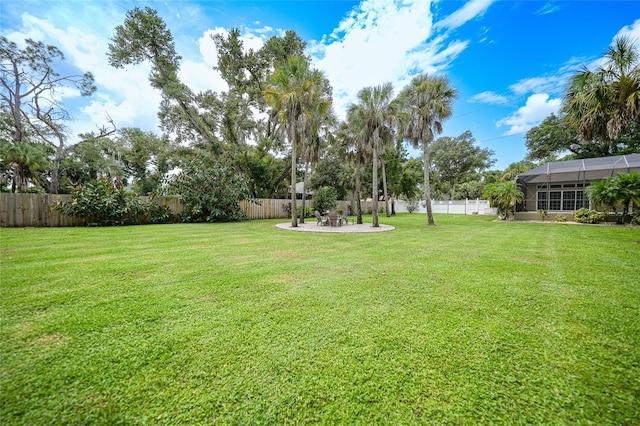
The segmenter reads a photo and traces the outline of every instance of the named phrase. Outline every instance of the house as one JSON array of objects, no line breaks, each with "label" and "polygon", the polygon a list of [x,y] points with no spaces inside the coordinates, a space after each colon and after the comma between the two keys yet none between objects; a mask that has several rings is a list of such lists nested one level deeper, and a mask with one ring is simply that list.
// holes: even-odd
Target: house
[{"label": "house", "polygon": [[[296,185],[296,198],[299,200],[303,199],[302,198],[303,189],[304,185],[304,182],[297,182]],[[314,191],[313,191],[308,188],[306,188],[306,199],[310,199],[313,195]],[[289,185],[288,192],[288,197],[290,200],[291,196],[291,188]]]},{"label": "house", "polygon": [[640,154],[629,154],[618,156],[573,160],[548,163],[530,170],[517,176],[516,182],[525,196],[524,203],[517,203],[515,220],[532,220],[539,219],[538,210],[546,210],[553,216],[558,213],[564,213],[570,220],[574,211],[581,208],[592,208],[585,191],[591,182],[603,179],[607,177],[636,171],[640,173]]}]

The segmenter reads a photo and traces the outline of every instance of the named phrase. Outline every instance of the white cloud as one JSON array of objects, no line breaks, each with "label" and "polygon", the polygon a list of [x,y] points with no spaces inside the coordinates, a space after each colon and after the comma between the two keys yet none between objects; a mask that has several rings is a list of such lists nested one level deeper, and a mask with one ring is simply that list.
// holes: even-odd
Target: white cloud
[{"label": "white cloud", "polygon": [[539,124],[548,116],[553,113],[557,114],[561,105],[561,98],[552,98],[546,93],[537,93],[528,97],[525,105],[521,107],[513,114],[501,120],[497,123],[497,127],[508,126],[509,130],[503,135],[510,135],[521,134],[527,131],[533,127]]},{"label": "white cloud", "polygon": [[539,15],[544,15],[553,13],[561,9],[562,9],[563,6],[559,5],[556,3],[550,2],[546,2],[536,13]]},{"label": "white cloud", "polygon": [[509,89],[513,91],[517,95],[524,95],[530,93],[539,93],[541,92],[557,94],[564,92],[567,79],[568,79],[568,75],[564,73],[550,76],[528,78],[521,80],[516,83],[509,86]]},{"label": "white cloud", "polygon": [[146,131],[158,131],[157,108],[161,99],[159,92],[153,89],[147,82],[150,69],[149,64],[141,64],[120,69],[113,68],[108,64],[106,54],[108,47],[108,38],[96,36],[72,26],[59,28],[49,21],[37,18],[28,14],[22,14],[22,29],[10,36],[24,38],[29,37],[58,47],[65,54],[65,62],[57,65],[62,69],[61,75],[81,74],[89,70],[94,76],[98,91],[88,98],[80,97],[78,90],[66,88],[58,91],[71,115],[71,120],[68,124],[70,132],[70,141],[73,142],[77,134],[96,130],[106,124],[109,116],[113,119],[118,128],[127,127],[139,127]]},{"label": "white cloud", "polygon": [[[596,59],[575,58],[570,58],[558,71],[555,75],[523,79],[508,87],[517,95],[525,95],[531,93],[548,93],[557,95],[561,95],[565,90],[569,79],[577,72],[585,68],[594,70],[605,65],[606,58],[603,56]],[[636,45],[640,47],[640,19],[637,19],[633,24],[624,27],[616,34],[612,40],[612,46],[616,37],[623,36],[628,37],[635,41]]]},{"label": "white cloud", "polygon": [[495,0],[470,0],[461,8],[444,19],[436,23],[436,28],[441,28],[454,29],[463,25],[467,22],[483,14]]},{"label": "white cloud", "polygon": [[436,24],[443,31],[434,38],[434,27],[430,1],[416,0],[365,0],[342,20],[332,34],[318,42],[311,42],[309,48],[314,66],[324,72],[332,84],[334,97],[334,108],[340,118],[344,118],[349,104],[357,101],[357,94],[362,88],[392,82],[397,93],[415,76],[421,73],[442,73],[469,45],[469,40],[451,40],[449,31],[484,13],[494,0],[471,0],[455,13]]},{"label": "white cloud", "polygon": [[496,105],[506,105],[508,102],[508,98],[502,95],[500,95],[490,91],[486,91],[477,94],[471,97],[467,102],[474,103],[482,103]]},{"label": "white cloud", "polygon": [[625,36],[635,40],[636,45],[640,45],[640,19],[636,19],[633,24],[623,27],[616,35],[616,37],[621,36]]},{"label": "white cloud", "polygon": [[228,90],[228,86],[219,73],[213,69],[218,64],[217,49],[212,37],[217,34],[225,36],[229,34],[227,30],[217,26],[216,28],[205,31],[202,36],[198,41],[199,51],[201,55],[197,62],[193,60],[186,60],[181,64],[180,77],[186,85],[196,92],[210,90],[217,92]]},{"label": "white cloud", "polygon": [[325,73],[333,87],[335,111],[343,118],[349,104],[355,101],[358,91],[364,87],[377,85],[386,82],[392,82],[396,90],[400,90],[410,79],[413,75],[424,72],[433,73],[441,71],[468,45],[466,41],[447,42],[444,36],[432,42],[427,42],[432,33],[432,15],[429,1],[404,1],[366,0],[343,19],[331,35],[318,42],[310,43],[309,51],[313,61],[313,65]]}]

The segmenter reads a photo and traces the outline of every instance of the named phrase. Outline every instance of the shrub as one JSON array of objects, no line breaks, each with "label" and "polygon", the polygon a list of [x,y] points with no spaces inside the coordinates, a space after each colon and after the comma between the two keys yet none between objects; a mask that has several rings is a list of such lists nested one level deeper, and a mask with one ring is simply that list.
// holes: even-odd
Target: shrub
[{"label": "shrub", "polygon": [[[314,212],[313,208],[305,206],[305,218],[309,218],[314,217]],[[300,217],[302,209],[302,206],[297,206],[297,217]]]},{"label": "shrub", "polygon": [[605,220],[606,216],[605,214],[598,212],[594,210],[590,210],[586,208],[582,208],[577,210],[573,212],[574,220],[579,223],[584,223],[593,224],[601,222]]},{"label": "shrub", "polygon": [[557,222],[566,222],[567,220],[567,216],[562,213],[558,213],[557,215],[556,213],[555,220]]},{"label": "shrub", "polygon": [[638,211],[634,211],[631,217],[631,219],[630,223],[636,225],[640,225],[640,210],[636,210]]},{"label": "shrub", "polygon": [[418,210],[419,206],[419,205],[418,201],[414,200],[408,200],[406,206],[407,210],[409,213],[413,213],[413,212]]},{"label": "shrub", "polygon": [[159,224],[170,223],[178,222],[180,218],[177,214],[176,216],[171,209],[165,206],[161,206],[151,201],[145,205],[146,210],[145,219],[145,223]]},{"label": "shrub", "polygon": [[513,213],[516,202],[522,202],[524,199],[524,194],[516,184],[512,182],[495,182],[485,186],[483,193],[483,196],[489,200],[492,207],[497,207],[499,217],[503,220],[507,220]]},{"label": "shrub", "polygon": [[545,221],[545,218],[549,216],[549,215],[548,211],[543,209],[539,209],[538,212],[543,222]]},{"label": "shrub", "polygon": [[145,205],[136,199],[135,194],[107,179],[102,179],[74,189],[71,202],[60,202],[54,205],[55,209],[59,210],[65,215],[83,219],[90,225],[106,226],[136,224],[144,221],[145,211]]},{"label": "shrub", "polygon": [[186,165],[180,173],[172,177],[168,183],[166,193],[170,195],[177,195],[181,196],[185,211],[185,218],[194,222],[224,222],[246,220],[247,216],[239,205],[239,201],[249,198],[249,192],[243,175],[233,168],[231,162],[220,159],[213,163],[202,160],[195,160]]},{"label": "shrub", "polygon": [[314,208],[321,213],[325,211],[337,207],[337,194],[336,190],[332,187],[324,187],[316,190],[313,195],[312,198]]}]

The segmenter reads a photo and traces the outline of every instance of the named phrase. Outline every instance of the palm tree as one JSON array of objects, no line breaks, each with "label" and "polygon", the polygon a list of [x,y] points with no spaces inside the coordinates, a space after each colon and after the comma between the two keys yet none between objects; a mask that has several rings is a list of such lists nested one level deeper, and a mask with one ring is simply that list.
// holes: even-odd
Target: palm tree
[{"label": "palm tree", "polygon": [[317,103],[327,104],[327,111],[331,101],[326,91],[327,85],[323,74],[319,71],[310,69],[306,58],[299,56],[291,56],[286,62],[282,62],[277,65],[275,70],[268,80],[268,84],[264,92],[265,101],[276,111],[280,121],[285,128],[288,141],[291,145],[291,183],[292,205],[292,227],[297,227],[297,210],[296,197],[297,165],[298,149],[302,142],[313,136],[313,111],[318,108]]},{"label": "palm tree", "polygon": [[25,142],[18,142],[14,143],[6,142],[0,146],[0,158],[12,177],[11,192],[24,192],[27,188],[30,180],[42,187],[42,182],[37,173],[49,169],[51,164],[41,145],[35,145]]},{"label": "palm tree", "polygon": [[398,120],[392,107],[393,87],[391,83],[385,83],[379,86],[363,88],[358,94],[359,103],[350,106],[348,113],[348,119],[357,129],[356,137],[358,141],[358,145],[365,149],[372,161],[373,179],[372,200],[373,204],[372,209],[372,227],[379,227],[378,212],[378,166],[379,158],[393,141],[395,132],[398,125]]},{"label": "palm tree", "polygon": [[[312,106],[311,121],[311,133],[309,138],[303,140],[302,153],[301,158],[305,165],[303,181],[302,208],[301,210],[300,223],[304,223],[304,213],[306,205],[306,196],[310,165],[319,161],[323,145],[322,132],[326,136],[330,135],[330,128],[335,122],[335,116],[330,107],[330,102],[317,102]],[[330,89],[328,85],[328,80],[323,80],[327,84],[326,93],[330,95]]]},{"label": "palm tree", "polygon": [[357,223],[362,225],[361,190],[361,177],[363,168],[366,163],[366,158],[363,150],[359,143],[363,138],[358,136],[360,129],[356,127],[356,123],[347,120],[341,124],[336,134],[336,139],[341,153],[349,164],[353,167],[353,171],[351,183],[353,186],[353,193],[356,203],[356,209]]},{"label": "palm tree", "polygon": [[405,138],[416,148],[422,147],[423,154],[424,184],[424,194],[428,219],[428,225],[435,226],[431,204],[431,195],[429,175],[430,171],[430,145],[436,135],[442,133],[443,121],[452,115],[452,104],[457,94],[456,90],[450,86],[447,79],[443,77],[422,74],[413,78],[409,85],[402,91],[399,98],[402,108],[403,133]]},{"label": "palm tree", "polygon": [[[598,205],[610,206],[616,216],[618,222],[622,222],[625,216],[628,214],[629,208],[632,202],[640,202],[640,175],[635,172],[609,177],[599,181],[592,182],[587,189],[587,194],[591,202]],[[623,207],[623,213],[622,217],[617,217],[617,206],[621,204]]]},{"label": "palm tree", "polygon": [[574,76],[571,80],[564,99],[564,111],[568,120],[578,131],[579,136],[585,141],[600,140],[605,141],[609,144],[619,136],[627,131],[633,123],[640,124],[640,51],[633,41],[629,38],[621,36],[617,38],[606,54],[604,66],[595,71],[591,71],[586,68]]},{"label": "palm tree", "polygon": [[517,202],[522,202],[524,199],[524,194],[514,182],[506,181],[499,181],[486,185],[483,191],[483,196],[489,200],[491,205],[497,207],[499,216],[504,220],[507,220],[512,212]]}]

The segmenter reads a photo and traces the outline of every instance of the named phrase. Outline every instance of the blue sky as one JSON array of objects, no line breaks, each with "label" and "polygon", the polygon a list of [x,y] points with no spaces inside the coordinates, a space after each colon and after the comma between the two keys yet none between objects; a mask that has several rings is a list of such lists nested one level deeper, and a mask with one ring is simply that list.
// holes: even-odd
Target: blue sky
[{"label": "blue sky", "polygon": [[551,113],[558,111],[567,78],[583,66],[594,67],[617,35],[627,35],[640,41],[640,1],[495,1],[491,0],[445,1],[406,0],[322,1],[287,0],[273,1],[91,1],[71,0],[63,1],[3,0],[0,4],[0,33],[19,43],[28,37],[58,46],[66,54],[67,66],[94,73],[99,91],[90,98],[81,98],[71,90],[58,94],[72,112],[71,132],[76,133],[90,131],[105,123],[107,114],[121,127],[134,126],[157,132],[157,107],[160,97],[147,83],[148,65],[132,66],[120,71],[107,66],[106,51],[115,27],[123,22],[126,12],[136,6],[150,6],[157,10],[173,34],[178,52],[183,58],[180,76],[194,90],[225,90],[224,81],[211,69],[216,63],[216,51],[209,35],[239,27],[246,47],[259,48],[268,37],[293,29],[306,41],[314,66],[325,72],[334,89],[334,105],[340,117],[361,88],[390,81],[398,91],[418,72],[446,75],[458,92],[452,118],[445,123],[443,136],[456,136],[470,129],[480,146],[495,150],[496,168],[502,169],[526,156],[525,133]]}]

